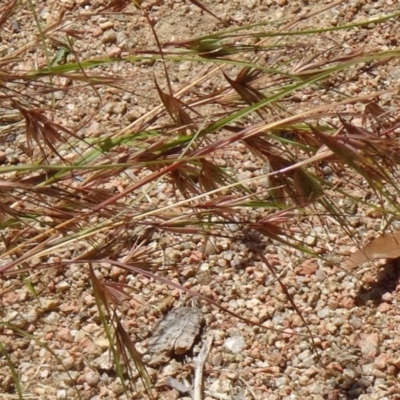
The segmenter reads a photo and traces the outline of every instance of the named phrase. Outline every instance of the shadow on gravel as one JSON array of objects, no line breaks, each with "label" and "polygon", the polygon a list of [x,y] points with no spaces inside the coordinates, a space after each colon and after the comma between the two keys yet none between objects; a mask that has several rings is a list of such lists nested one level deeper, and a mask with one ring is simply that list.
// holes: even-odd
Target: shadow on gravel
[{"label": "shadow on gravel", "polygon": [[394,291],[400,282],[400,259],[391,260],[380,269],[377,273],[377,281],[367,286],[365,285],[359,289],[355,301],[357,306],[365,305],[368,301],[372,301],[375,305],[379,305],[382,301],[382,295],[386,293],[390,293]]},{"label": "shadow on gravel", "polygon": [[345,389],[341,389],[339,392],[338,400],[344,400],[357,399],[363,394],[365,394],[370,383],[366,382],[363,378],[359,379],[355,379],[353,382],[348,382]]}]

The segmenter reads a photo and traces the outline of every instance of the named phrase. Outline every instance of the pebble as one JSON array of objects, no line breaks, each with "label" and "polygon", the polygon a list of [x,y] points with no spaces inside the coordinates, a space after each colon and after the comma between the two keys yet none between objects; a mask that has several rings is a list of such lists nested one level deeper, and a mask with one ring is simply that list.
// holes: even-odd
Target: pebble
[{"label": "pebble", "polygon": [[103,33],[103,31],[100,27],[96,27],[92,32],[92,36],[95,38],[96,38],[100,37]]},{"label": "pebble", "polygon": [[232,389],[232,384],[230,380],[225,378],[226,379],[218,379],[213,382],[210,386],[210,391],[217,393],[230,393]]},{"label": "pebble", "polygon": [[116,42],[118,46],[122,45],[125,40],[126,42],[127,37],[126,33],[121,31],[122,32],[118,32],[116,36]]},{"label": "pebble", "polygon": [[94,105],[97,105],[101,103],[101,98],[97,96],[90,96],[89,98],[88,96],[87,103]]},{"label": "pebble", "polygon": [[116,42],[116,38],[117,36],[115,31],[111,30],[104,32],[104,33],[101,40],[104,44],[112,43]]},{"label": "pebble", "polygon": [[125,391],[125,389],[123,385],[119,382],[113,382],[111,385],[111,389],[114,394],[119,396],[123,394]]},{"label": "pebble", "polygon": [[254,299],[251,299],[247,301],[246,302],[246,308],[251,309],[253,309],[260,305],[261,302],[256,298],[252,298]]},{"label": "pebble", "polygon": [[61,400],[66,399],[68,399],[67,391],[64,389],[60,389],[62,390],[58,390],[56,394],[56,398]]},{"label": "pebble", "polygon": [[218,249],[216,245],[215,240],[212,238],[207,238],[206,244],[202,246],[200,250],[206,256],[208,256],[216,253]]},{"label": "pebble", "polygon": [[232,336],[234,337],[227,338],[224,342],[224,349],[232,354],[238,354],[242,352],[246,346],[246,342],[242,336]]},{"label": "pebble", "polygon": [[363,356],[368,358],[375,357],[377,356],[379,349],[379,335],[375,333],[371,333],[373,334],[361,334],[360,342],[360,346],[361,352]]},{"label": "pebble", "polygon": [[100,377],[98,373],[92,370],[88,370],[85,374],[85,379],[87,384],[92,387],[96,387],[100,381]]},{"label": "pebble", "polygon": [[62,342],[72,343],[74,340],[74,339],[69,328],[62,328],[57,332],[56,336],[57,340],[61,341]]},{"label": "pebble", "polygon": [[253,10],[257,5],[257,0],[243,0],[243,5],[250,10]]},{"label": "pebble", "polygon": [[25,314],[25,317],[28,323],[32,323],[31,324],[37,321],[40,315],[40,311],[35,307],[32,307],[34,308],[30,308]]},{"label": "pebble", "polygon": [[388,311],[392,308],[391,305],[385,302],[380,303],[377,309],[379,312],[384,313]]},{"label": "pebble", "polygon": [[105,21],[107,22],[101,23],[99,24],[100,28],[104,31],[106,31],[112,29],[114,26],[114,22],[110,21]]},{"label": "pebble", "polygon": [[69,283],[66,281],[61,281],[56,285],[56,289],[60,292],[64,292],[70,289],[71,287],[70,283]]},{"label": "pebble", "polygon": [[73,368],[75,363],[75,358],[73,356],[69,356],[64,358],[63,357],[62,363],[64,367],[67,371]]},{"label": "pebble", "polygon": [[[107,55],[110,57],[119,57],[121,55],[122,51],[121,47],[113,45],[108,49],[107,50]],[[120,114],[123,112],[119,113]],[[118,112],[117,113],[118,115]]]},{"label": "pebble", "polygon": [[114,106],[115,103],[113,102],[108,102],[104,104],[103,109],[104,112],[110,114],[113,112]]},{"label": "pebble", "polygon": [[120,115],[125,113],[127,108],[127,103],[124,101],[120,101],[122,102],[117,102],[114,104],[113,111],[115,114],[119,114]]},{"label": "pebble", "polygon": [[110,351],[108,350],[101,354],[100,356],[93,360],[92,364],[96,369],[100,369],[106,371],[111,371],[113,367],[113,363],[111,358],[110,355]]},{"label": "pebble", "polygon": [[109,349],[110,345],[109,340],[105,337],[101,337],[94,340],[94,344],[98,346],[103,350]]}]

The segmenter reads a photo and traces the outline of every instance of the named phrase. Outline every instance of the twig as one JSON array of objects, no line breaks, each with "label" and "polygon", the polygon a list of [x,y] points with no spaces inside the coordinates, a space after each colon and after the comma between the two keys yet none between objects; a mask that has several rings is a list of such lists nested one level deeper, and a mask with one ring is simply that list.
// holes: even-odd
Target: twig
[{"label": "twig", "polygon": [[197,358],[195,373],[194,385],[193,394],[193,400],[202,400],[202,391],[203,371],[204,365],[207,359],[208,355],[210,351],[213,340],[213,334],[211,331],[208,335],[206,340]]},{"label": "twig", "polygon": [[247,389],[254,399],[254,400],[258,400],[258,398],[250,386],[246,381],[246,380],[239,376],[238,378],[241,383],[245,385]]}]

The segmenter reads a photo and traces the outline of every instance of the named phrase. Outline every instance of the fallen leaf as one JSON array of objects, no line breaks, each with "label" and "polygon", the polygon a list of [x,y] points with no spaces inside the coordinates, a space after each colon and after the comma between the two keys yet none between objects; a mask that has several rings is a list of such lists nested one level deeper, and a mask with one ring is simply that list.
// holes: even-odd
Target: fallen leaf
[{"label": "fallen leaf", "polygon": [[393,233],[385,234],[371,241],[362,248],[358,250],[349,257],[345,262],[345,266],[348,268],[353,269],[366,262],[378,259],[386,258],[391,259],[400,258],[400,231],[398,231]]}]

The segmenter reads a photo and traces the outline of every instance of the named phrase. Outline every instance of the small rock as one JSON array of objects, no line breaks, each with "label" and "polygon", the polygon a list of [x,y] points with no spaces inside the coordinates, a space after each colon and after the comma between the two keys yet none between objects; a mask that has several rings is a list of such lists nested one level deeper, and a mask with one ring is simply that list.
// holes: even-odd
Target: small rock
[{"label": "small rock", "polygon": [[125,390],[123,385],[119,382],[113,382],[111,385],[111,389],[114,394],[119,396],[123,394]]},{"label": "small rock", "polygon": [[107,55],[110,57],[119,57],[121,55],[122,51],[123,50],[119,47],[114,45],[107,49]]},{"label": "small rock", "polygon": [[256,298],[252,298],[254,299],[251,299],[247,301],[246,302],[246,307],[249,309],[253,309],[259,305],[260,303],[260,301]]},{"label": "small rock", "polygon": [[364,357],[369,358],[376,357],[379,351],[379,338],[378,334],[374,333],[372,334],[361,334],[361,338],[360,343],[361,353],[362,353]]},{"label": "small rock", "polygon": [[77,371],[68,371],[70,372],[57,373],[59,372],[53,373],[52,377],[56,383],[57,382],[58,382],[63,385],[63,387],[67,386],[71,386],[75,384],[79,376],[79,372]]},{"label": "small rock", "polygon": [[393,298],[393,297],[392,293],[388,292],[387,292],[382,295],[382,300],[389,303],[392,302]]},{"label": "small rock", "polygon": [[70,284],[66,281],[62,281],[60,282],[56,285],[56,289],[61,292],[62,292],[66,291],[70,289]]},{"label": "small rock", "polygon": [[58,390],[56,396],[57,399],[66,399],[68,398],[67,393],[68,392],[64,389],[60,389],[62,390]]},{"label": "small rock", "polygon": [[225,378],[223,379],[218,379],[215,381],[213,383],[210,387],[210,390],[216,393],[230,393],[232,389],[231,381]]},{"label": "small rock", "polygon": [[57,100],[62,100],[64,97],[64,92],[62,91],[55,91],[54,94],[54,98]]},{"label": "small rock", "polygon": [[318,267],[316,262],[313,260],[307,260],[301,264],[301,268],[298,272],[299,275],[307,276],[315,273]]},{"label": "small rock", "polygon": [[101,338],[97,338],[94,342],[94,344],[98,346],[104,350],[109,349],[110,344],[108,339],[105,337],[99,337]]},{"label": "small rock", "polygon": [[390,310],[391,309],[391,305],[385,302],[380,303],[377,309],[379,312],[384,313]]},{"label": "small rock", "polygon": [[17,327],[20,328],[24,328],[27,323],[27,321],[21,314],[16,311],[9,311],[11,312],[7,313],[7,320]]},{"label": "small rock", "polygon": [[56,311],[58,308],[59,304],[59,300],[57,299],[40,299],[40,303],[41,307],[44,311]]},{"label": "small rock", "polygon": [[85,378],[86,382],[89,386],[93,387],[97,386],[100,381],[100,377],[99,374],[92,370],[88,370],[85,374]]},{"label": "small rock", "polygon": [[[19,290],[15,290],[16,295],[17,294],[20,301],[25,301],[29,299],[29,290],[25,287]],[[0,161],[1,163],[1,159]]]},{"label": "small rock", "polygon": [[227,261],[225,259],[221,258],[220,257],[217,261],[218,266],[222,267],[220,268],[225,268],[227,265]]},{"label": "small rock", "polygon": [[242,336],[233,336],[235,337],[227,338],[224,342],[224,349],[232,354],[238,354],[242,352],[246,346],[246,342]]},{"label": "small rock", "polygon": [[116,32],[112,30],[105,32],[102,37],[101,41],[105,44],[110,43],[114,43],[116,40]]},{"label": "small rock", "polygon": [[230,251],[224,251],[222,255],[223,255],[223,257],[226,261],[230,261],[232,260],[234,255],[232,251],[228,250]]},{"label": "small rock", "polygon": [[114,106],[114,102],[107,102],[103,107],[104,112],[109,114],[113,112]]},{"label": "small rock", "polygon": [[242,165],[242,166],[243,171],[250,171],[252,172],[258,169],[258,167],[251,161],[245,161]]},{"label": "small rock", "polygon": [[81,330],[79,330],[75,333],[74,342],[79,343],[86,337],[86,333],[83,331]]},{"label": "small rock", "polygon": [[350,324],[354,327],[352,328],[359,329],[362,325],[362,323],[361,319],[357,318],[358,317],[353,316],[350,321]]},{"label": "small rock", "polygon": [[119,45],[123,43],[127,38],[126,33],[124,32],[118,32],[116,37],[116,41],[117,45]]},{"label": "small rock", "polygon": [[186,268],[181,272],[181,276],[186,280],[192,277],[196,276],[198,267],[193,265]]},{"label": "small rock", "polygon": [[66,328],[61,328],[57,334],[56,335],[57,340],[61,341],[62,342],[72,343],[74,340],[74,339],[71,333],[70,329]]},{"label": "small rock", "polygon": [[97,105],[101,103],[101,99],[97,96],[91,96],[87,99],[87,103],[94,105]]},{"label": "small rock", "polygon": [[127,103],[125,101],[121,101],[114,104],[113,111],[116,114],[124,114],[126,111]]},{"label": "small rock", "polygon": [[376,368],[380,370],[384,370],[386,367],[388,363],[388,356],[385,354],[380,354],[374,361],[374,365]]},{"label": "small rock", "polygon": [[99,24],[100,28],[104,31],[106,31],[112,29],[114,27],[114,23],[111,21],[107,21],[103,23],[101,23]]},{"label": "small rock", "polygon": [[205,245],[201,246],[200,250],[203,254],[207,256],[208,255],[215,254],[218,250],[217,246],[214,239],[212,238],[207,238]]},{"label": "small rock", "polygon": [[91,365],[97,369],[100,369],[106,371],[111,371],[113,367],[113,363],[111,358],[110,355],[110,351],[108,350],[94,360],[93,361]]},{"label": "small rock", "polygon": [[44,321],[48,324],[54,325],[58,325],[57,324],[60,318],[60,316],[59,314],[55,312],[52,312],[50,313],[44,317]]},{"label": "small rock", "polygon": [[390,76],[394,79],[396,80],[400,80],[400,67],[396,67],[392,68],[389,72]]},{"label": "small rock", "polygon": [[71,356],[66,356],[62,361],[62,363],[64,367],[67,371],[71,369],[74,365],[75,361],[75,358]]},{"label": "small rock", "polygon": [[221,366],[222,362],[222,355],[219,353],[218,353],[211,358],[210,362],[213,366],[217,367]]},{"label": "small rock", "polygon": [[25,313],[25,317],[27,321],[27,322],[31,324],[37,321],[40,316],[40,313],[38,309],[34,307],[30,309]]},{"label": "small rock", "polygon": [[243,3],[244,6],[250,10],[253,10],[257,5],[257,0],[244,0]]},{"label": "small rock", "polygon": [[97,38],[101,36],[103,33],[102,29],[100,27],[96,27],[93,31],[92,33],[93,37]]},{"label": "small rock", "polygon": [[392,358],[388,360],[388,363],[395,366],[398,369],[400,369],[400,357],[396,358]]},{"label": "small rock", "polygon": [[308,235],[305,240],[306,244],[309,246],[314,246],[316,245],[318,240],[317,241],[317,236],[313,235]]}]

